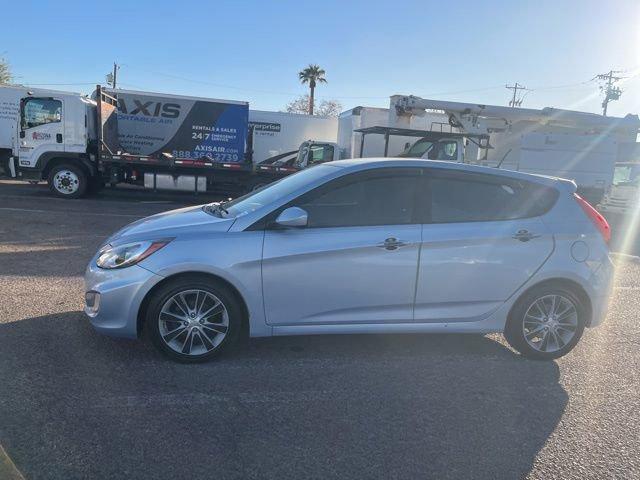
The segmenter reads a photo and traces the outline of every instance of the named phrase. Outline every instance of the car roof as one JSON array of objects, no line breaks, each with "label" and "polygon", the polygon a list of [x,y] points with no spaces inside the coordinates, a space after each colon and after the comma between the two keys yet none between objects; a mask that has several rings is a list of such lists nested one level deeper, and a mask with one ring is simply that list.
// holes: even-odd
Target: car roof
[{"label": "car roof", "polygon": [[474,165],[457,162],[420,159],[422,158],[377,157],[375,158],[349,159],[330,162],[332,166],[340,167],[353,171],[375,168],[390,167],[413,167],[428,168],[485,174],[529,181],[552,186],[558,186],[558,184],[566,184],[567,187],[575,189],[575,183],[571,180],[548,176],[526,173],[486,166]]}]

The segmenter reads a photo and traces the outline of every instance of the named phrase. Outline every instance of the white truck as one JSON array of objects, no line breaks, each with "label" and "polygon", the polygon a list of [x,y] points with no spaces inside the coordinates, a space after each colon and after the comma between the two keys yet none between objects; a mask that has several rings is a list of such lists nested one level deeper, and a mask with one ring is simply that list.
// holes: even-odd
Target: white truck
[{"label": "white truck", "polygon": [[17,139],[19,125],[20,109],[20,103],[21,99],[29,94],[39,97],[66,96],[80,96],[80,94],[75,93],[44,89],[31,89],[20,86],[0,86],[0,168],[8,172],[9,159],[12,155]]},{"label": "white truck", "polygon": [[606,215],[613,214],[626,215],[630,215],[637,211],[640,200],[640,162],[624,162],[616,164],[611,188],[607,191],[602,201],[598,207],[599,211]]},{"label": "white truck", "polygon": [[410,131],[417,117],[431,119],[435,113],[446,119],[446,127],[442,121],[432,120],[425,136],[403,153],[403,155],[464,162],[571,179],[577,183],[579,193],[596,205],[612,184],[615,163],[624,161],[630,145],[635,145],[640,125],[639,116],[630,114],[622,118],[600,116],[595,114],[551,108],[531,109],[431,100],[413,96],[392,96],[390,104],[388,126],[400,131]]},{"label": "white truck", "polygon": [[330,160],[338,159],[334,142],[316,141],[311,136],[318,128],[299,128],[301,123],[327,126],[322,138],[336,139],[337,119],[287,118],[288,122],[280,121],[288,114],[256,112],[252,125],[247,102],[240,102],[131,91],[110,91],[98,86],[91,98],[75,93],[30,89],[23,87],[0,87],[0,101],[4,114],[0,116],[0,157],[13,177],[33,181],[47,180],[53,193],[66,198],[77,198],[105,184],[132,183],[155,189],[171,189],[195,191],[215,190],[229,192],[245,191],[265,183],[265,172],[256,173],[255,164],[269,159],[255,155],[286,154],[291,147],[293,157],[298,156],[299,150],[313,145],[335,153]]}]

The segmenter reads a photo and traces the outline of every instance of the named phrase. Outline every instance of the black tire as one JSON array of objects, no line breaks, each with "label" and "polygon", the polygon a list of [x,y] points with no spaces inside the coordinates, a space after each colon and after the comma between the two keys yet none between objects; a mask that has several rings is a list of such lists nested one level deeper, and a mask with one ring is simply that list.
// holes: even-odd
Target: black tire
[{"label": "black tire", "polygon": [[[528,291],[516,302],[509,315],[504,333],[505,338],[512,347],[525,357],[538,360],[551,360],[559,358],[567,354],[576,346],[584,331],[588,310],[582,298],[571,288],[560,283],[551,283],[535,287]],[[526,312],[538,298],[560,296],[568,300],[574,305],[576,312],[576,323],[573,337],[559,349],[547,352],[539,350],[531,346],[525,337],[524,324]]]},{"label": "black tire", "polygon": [[100,192],[104,188],[105,184],[101,176],[93,176],[89,178],[87,190],[87,194],[94,195]]},{"label": "black tire", "polygon": [[[149,301],[144,322],[145,330],[155,347],[162,353],[173,360],[186,363],[195,363],[207,361],[217,356],[222,352],[237,342],[242,327],[244,312],[234,292],[223,284],[209,277],[195,274],[178,278],[161,286],[158,290],[153,293]],[[199,290],[207,292],[221,301],[227,313],[228,319],[228,326],[224,337],[220,343],[211,350],[201,354],[186,354],[178,352],[168,345],[162,337],[160,315],[163,307],[174,295],[190,290]],[[181,334],[173,338],[181,341],[185,338]],[[204,343],[197,339],[203,347]]]},{"label": "black tire", "polygon": [[[50,189],[53,194],[61,198],[74,199],[83,197],[87,191],[88,185],[88,178],[83,168],[72,163],[65,163],[53,167],[49,173],[48,178],[48,184]],[[64,176],[61,180],[56,178],[59,173]],[[63,174],[68,171],[67,175]]]}]

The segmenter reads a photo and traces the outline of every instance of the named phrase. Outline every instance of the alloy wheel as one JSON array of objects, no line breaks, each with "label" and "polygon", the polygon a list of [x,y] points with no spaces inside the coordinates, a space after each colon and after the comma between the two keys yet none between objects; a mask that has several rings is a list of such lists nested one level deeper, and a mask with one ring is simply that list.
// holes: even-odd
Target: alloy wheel
[{"label": "alloy wheel", "polygon": [[217,348],[225,338],[229,329],[229,315],[225,306],[219,298],[207,291],[198,289],[191,289],[176,293],[166,300],[161,309],[158,318],[160,336],[165,344],[174,351],[183,355],[196,356],[203,355]]},{"label": "alloy wheel", "polygon": [[557,352],[569,344],[576,334],[578,327],[578,314],[575,304],[567,297],[556,294],[542,296],[533,301],[527,309],[525,313],[522,326],[525,340],[536,351],[547,353]]}]

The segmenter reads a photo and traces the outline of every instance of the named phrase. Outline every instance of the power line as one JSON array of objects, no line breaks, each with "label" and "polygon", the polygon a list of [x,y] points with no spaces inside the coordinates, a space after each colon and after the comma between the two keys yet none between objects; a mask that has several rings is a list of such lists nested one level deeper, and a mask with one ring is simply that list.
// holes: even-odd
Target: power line
[{"label": "power line", "polygon": [[95,81],[93,82],[84,82],[62,83],[25,83],[25,86],[66,86],[87,85],[94,85],[94,86],[100,83]]},{"label": "power line", "polygon": [[[133,67],[154,75],[167,77],[189,82],[213,86],[220,88],[232,89],[239,91],[296,97],[302,94],[298,92],[287,92],[267,90],[246,88],[191,78],[179,75],[169,74],[162,72],[157,72],[144,69],[137,67]],[[497,89],[503,86],[491,86],[485,87],[461,90],[441,92],[421,95],[425,97],[452,94],[467,93]],[[335,96],[321,95],[317,98],[346,99],[388,99],[390,95],[376,96],[351,96],[341,95]]]},{"label": "power line", "polygon": [[535,87],[530,90],[535,91],[540,91],[556,89],[571,88],[583,86],[586,86],[594,81],[596,79],[592,79],[586,81],[568,84],[548,86]]}]

